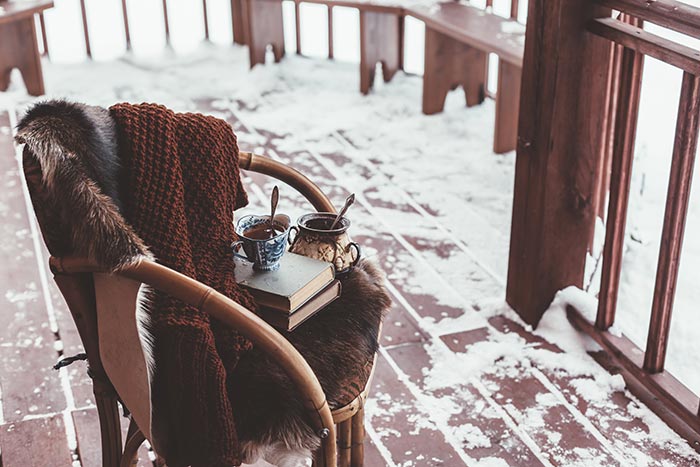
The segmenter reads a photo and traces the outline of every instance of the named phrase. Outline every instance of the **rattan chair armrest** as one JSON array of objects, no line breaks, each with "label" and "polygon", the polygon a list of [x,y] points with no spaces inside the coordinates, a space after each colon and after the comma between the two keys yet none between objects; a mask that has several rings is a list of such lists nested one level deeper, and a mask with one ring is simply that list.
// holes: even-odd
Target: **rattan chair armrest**
[{"label": "rattan chair armrest", "polygon": [[[288,340],[254,313],[208,286],[169,268],[149,260],[145,259],[114,273],[125,277],[143,283],[177,298],[206,312],[211,316],[234,329],[272,357],[288,375],[298,389],[309,414],[314,429],[321,435],[326,467],[336,467],[336,444],[335,427],[332,415],[322,388],[314,372],[300,353],[290,344]],[[51,257],[50,264],[52,271],[57,274],[92,273],[105,272],[103,268],[88,259],[71,257],[59,258]]]},{"label": "rattan chair armrest", "polygon": [[239,166],[243,169],[271,176],[287,184],[295,189],[307,199],[314,207],[318,212],[336,212],[335,208],[329,199],[316,184],[300,172],[282,163],[267,157],[247,152],[241,151],[239,155]]}]

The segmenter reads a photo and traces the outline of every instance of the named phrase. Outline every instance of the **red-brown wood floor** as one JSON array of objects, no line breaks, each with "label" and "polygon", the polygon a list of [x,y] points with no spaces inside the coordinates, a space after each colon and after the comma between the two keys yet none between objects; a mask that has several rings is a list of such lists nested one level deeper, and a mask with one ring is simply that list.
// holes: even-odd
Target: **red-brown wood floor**
[{"label": "red-brown wood floor", "polygon": [[[445,317],[458,319],[466,313],[479,315],[479,300],[502,297],[502,286],[475,261],[461,261],[458,272],[478,293],[472,302],[458,308],[441,300],[455,291],[441,276],[448,273],[431,267],[425,260],[426,255],[449,255],[456,243],[444,229],[444,238],[425,242],[417,235],[396,230],[380,214],[389,208],[413,219],[417,224],[434,225],[434,219],[407,195],[389,205],[366,192],[350,215],[358,224],[354,235],[387,269],[394,304],[386,323],[369,409],[366,466],[531,466],[698,465],[698,458],[689,449],[679,450],[675,441],[647,442],[647,436],[665,428],[623,391],[616,391],[603,403],[589,403],[578,390],[582,378],[543,362],[556,360],[563,351],[503,315],[484,316],[477,326],[447,327],[434,324]],[[58,372],[50,368],[60,356],[80,353],[81,345],[70,316],[46,268],[47,257],[27,205],[7,113],[0,113],[0,265],[0,301],[3,310],[0,331],[0,446],[2,450],[2,467],[100,466],[99,431],[90,384],[83,361]],[[273,134],[247,126],[228,110],[222,115],[230,121],[242,141],[251,135],[272,155],[313,176],[339,204],[349,192],[336,168],[366,172],[367,177],[373,176],[371,165],[363,165],[341,151],[326,154],[288,153],[275,146]],[[430,370],[468,353],[470,348],[489,349],[483,344],[505,345],[509,338],[523,348],[540,350],[542,359],[499,358],[499,371],[487,371],[443,384],[436,384]],[[270,184],[261,176],[246,179],[254,206],[263,206]],[[416,292],[400,276],[432,274],[431,287]],[[138,466],[153,466],[148,450],[143,447]],[[298,198],[288,197],[285,201],[297,211],[307,209]],[[441,417],[439,403],[450,404],[449,417]],[[212,110],[210,100],[197,103],[204,112]]]}]

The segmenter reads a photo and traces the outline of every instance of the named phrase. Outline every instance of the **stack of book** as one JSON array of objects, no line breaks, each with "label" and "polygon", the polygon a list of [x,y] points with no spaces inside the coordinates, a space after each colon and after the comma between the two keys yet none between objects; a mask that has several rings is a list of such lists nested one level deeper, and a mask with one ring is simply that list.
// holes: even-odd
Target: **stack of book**
[{"label": "stack of book", "polygon": [[341,293],[341,282],[335,278],[333,266],[329,263],[288,252],[281,259],[279,268],[274,271],[255,271],[250,263],[236,258],[236,277],[239,284],[247,288],[258,304],[258,315],[271,325],[282,330],[291,331],[339,297]]}]

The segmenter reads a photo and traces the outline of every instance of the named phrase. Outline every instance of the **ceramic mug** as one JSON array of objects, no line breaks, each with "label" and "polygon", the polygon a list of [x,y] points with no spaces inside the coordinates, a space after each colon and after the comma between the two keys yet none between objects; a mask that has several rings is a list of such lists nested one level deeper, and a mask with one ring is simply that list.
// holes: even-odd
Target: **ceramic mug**
[{"label": "ceramic mug", "polygon": [[[264,223],[269,223],[270,216],[264,216],[250,215],[240,218],[236,224],[235,230],[240,240],[231,243],[232,252],[234,256],[253,263],[253,269],[264,271],[270,271],[278,269],[280,260],[285,253],[290,227],[290,217],[281,214],[275,216],[274,220],[275,230],[279,230],[282,232],[271,238],[262,240],[258,239],[249,238],[245,236],[246,232]],[[237,252],[242,248],[244,255]]]},{"label": "ceramic mug", "polygon": [[350,272],[359,261],[361,257],[360,246],[351,240],[347,232],[350,226],[350,221],[345,217],[341,217],[339,222],[333,230],[328,229],[335,219],[336,213],[310,213],[299,218],[297,225],[291,228],[296,234],[291,243],[290,251],[295,253],[332,263],[338,275]]}]

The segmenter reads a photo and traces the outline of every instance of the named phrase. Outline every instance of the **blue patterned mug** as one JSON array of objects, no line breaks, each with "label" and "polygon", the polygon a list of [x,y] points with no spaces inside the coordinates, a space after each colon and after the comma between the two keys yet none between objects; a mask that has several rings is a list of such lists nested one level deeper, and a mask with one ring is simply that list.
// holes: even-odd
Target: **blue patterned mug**
[{"label": "blue patterned mug", "polygon": [[[257,270],[268,271],[276,270],[279,266],[279,262],[285,252],[290,228],[290,217],[281,214],[274,217],[274,234],[271,234],[271,238],[251,238],[252,233],[264,228],[264,224],[269,224],[270,216],[264,216],[250,215],[240,218],[236,224],[235,230],[239,240],[231,244],[233,255],[249,262],[253,263],[253,268]],[[240,247],[246,255],[238,253]]]}]

